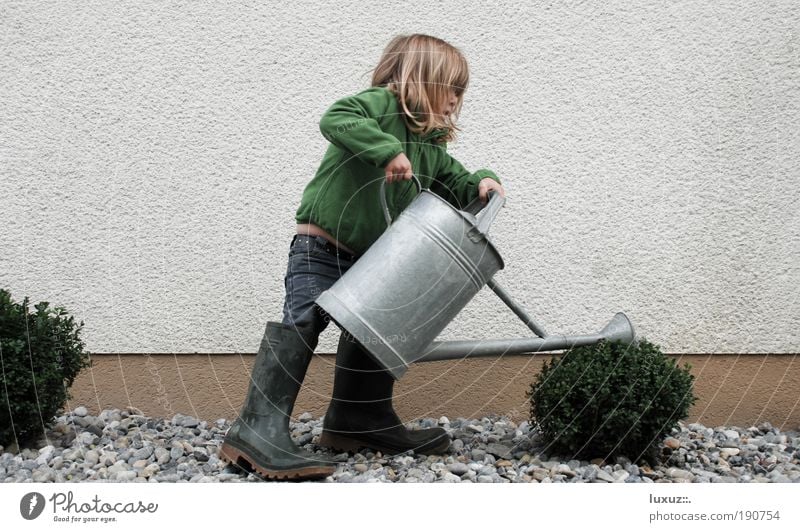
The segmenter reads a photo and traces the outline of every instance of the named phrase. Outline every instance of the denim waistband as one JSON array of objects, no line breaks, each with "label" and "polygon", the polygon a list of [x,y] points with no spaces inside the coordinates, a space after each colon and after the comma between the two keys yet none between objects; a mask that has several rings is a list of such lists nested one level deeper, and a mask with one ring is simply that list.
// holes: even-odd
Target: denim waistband
[{"label": "denim waistband", "polygon": [[343,260],[351,262],[357,260],[358,256],[350,253],[339,248],[328,241],[328,240],[321,236],[301,234],[295,234],[293,237],[290,245],[294,244],[299,239],[306,239],[310,242],[316,242],[318,246],[326,252]]}]

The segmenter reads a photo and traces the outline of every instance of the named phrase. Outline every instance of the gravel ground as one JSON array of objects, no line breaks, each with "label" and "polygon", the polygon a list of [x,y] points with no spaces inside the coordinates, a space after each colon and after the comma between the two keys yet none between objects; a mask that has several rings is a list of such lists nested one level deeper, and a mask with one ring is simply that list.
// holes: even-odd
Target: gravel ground
[{"label": "gravel ground", "polygon": [[[493,416],[480,419],[421,419],[410,424],[411,428],[442,426],[454,440],[446,455],[383,455],[364,449],[362,453],[333,455],[340,466],[325,482],[468,482],[491,483],[514,482],[731,482],[800,482],[800,433],[782,433],[767,423],[748,428],[726,427],[709,428],[699,424],[682,425],[662,442],[662,462],[656,467],[638,465],[623,456],[608,464],[599,459],[590,462],[545,455],[546,445],[526,421],[518,424],[504,417]],[[35,448],[0,447],[0,482],[257,482],[258,477],[240,472],[221,461],[217,453],[230,422],[221,419],[211,423],[179,414],[169,420],[145,417],[128,410],[105,410],[98,416],[90,416],[84,406],[56,419],[45,441]],[[292,424],[292,436],[308,450],[322,453],[330,450],[318,448],[313,443],[322,430],[321,421],[305,413]]]}]

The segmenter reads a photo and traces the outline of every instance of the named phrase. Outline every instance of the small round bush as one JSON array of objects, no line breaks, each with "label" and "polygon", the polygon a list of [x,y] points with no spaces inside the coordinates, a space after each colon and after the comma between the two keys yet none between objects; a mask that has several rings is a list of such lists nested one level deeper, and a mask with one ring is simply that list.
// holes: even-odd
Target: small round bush
[{"label": "small round bush", "polygon": [[35,305],[35,312],[29,312],[29,301],[26,296],[21,304],[15,303],[8,291],[0,289],[0,444],[16,443],[20,446],[30,443],[42,434],[69,398],[68,389],[82,368],[90,366],[89,354],[84,351],[84,345],[80,338],[83,321],[78,326],[62,307],[49,308],[49,302],[41,302]]},{"label": "small round bush", "polygon": [[574,348],[545,364],[528,392],[531,402],[531,417],[547,443],[547,449],[551,454],[568,455],[581,459],[610,458],[623,455],[634,461],[646,460],[655,463],[659,444],[680,419],[684,419],[697,398],[693,394],[693,377],[688,364],[680,369],[673,359],[664,355],[658,346],[642,339],[632,344],[603,341],[595,345]]}]

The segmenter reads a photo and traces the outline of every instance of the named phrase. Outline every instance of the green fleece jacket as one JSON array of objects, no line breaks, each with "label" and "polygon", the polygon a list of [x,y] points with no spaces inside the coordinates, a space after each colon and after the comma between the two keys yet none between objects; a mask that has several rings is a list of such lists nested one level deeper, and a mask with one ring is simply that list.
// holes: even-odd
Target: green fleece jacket
[{"label": "green fleece jacket", "polygon": [[[457,208],[462,208],[478,195],[478,183],[486,176],[500,182],[494,172],[484,169],[471,173],[447,153],[445,143],[437,143],[435,139],[444,134],[445,130],[436,130],[422,137],[407,129],[396,95],[384,87],[373,87],[337,101],[326,111],[320,121],[320,130],[330,144],[314,178],[306,185],[296,216],[297,223],[315,223],[359,255],[363,253],[377,240],[387,227],[380,201],[380,184],[385,178],[384,166],[402,151],[408,157],[413,171],[422,184]],[[413,180],[386,184],[387,205],[394,220],[417,195]]]}]

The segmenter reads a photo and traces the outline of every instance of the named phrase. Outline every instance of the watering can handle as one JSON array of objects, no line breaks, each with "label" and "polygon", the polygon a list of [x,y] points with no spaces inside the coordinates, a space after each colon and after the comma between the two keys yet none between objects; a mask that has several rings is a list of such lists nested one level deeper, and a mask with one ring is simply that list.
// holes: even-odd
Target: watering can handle
[{"label": "watering can handle", "polygon": [[482,234],[486,234],[488,231],[490,226],[504,204],[505,202],[505,198],[495,191],[489,191],[488,200],[485,206],[476,217],[476,229]]},{"label": "watering can handle", "polygon": [[[388,209],[385,191],[386,182],[383,178],[380,187],[380,197],[382,208],[387,225],[387,227],[390,226],[393,220],[392,219]],[[418,194],[422,191],[422,187],[421,183],[414,173],[412,173],[412,178],[416,185]]]}]

